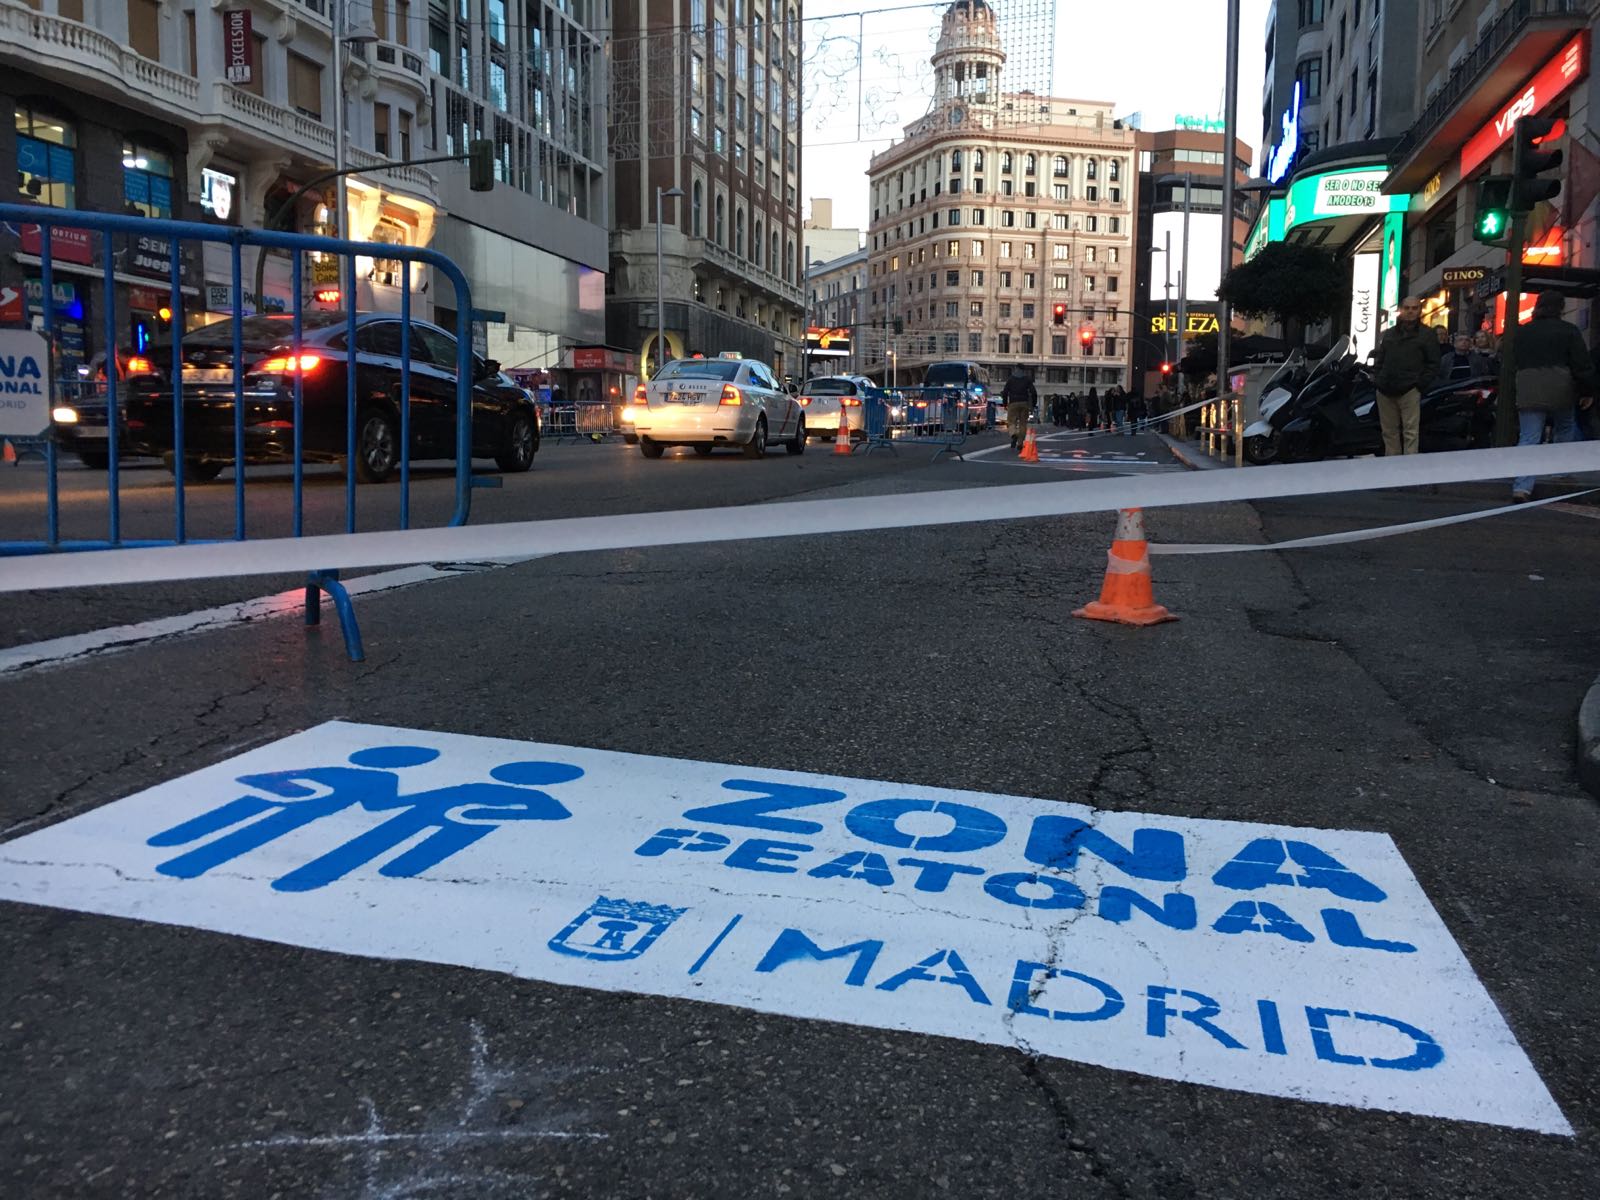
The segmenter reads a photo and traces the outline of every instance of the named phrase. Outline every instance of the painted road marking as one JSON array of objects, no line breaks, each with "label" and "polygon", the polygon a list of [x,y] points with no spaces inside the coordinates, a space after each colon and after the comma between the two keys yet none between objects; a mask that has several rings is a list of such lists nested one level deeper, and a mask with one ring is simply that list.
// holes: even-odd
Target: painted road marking
[{"label": "painted road marking", "polygon": [[[157,642],[226,627],[304,613],[304,587],[236,603],[0,649],[0,678],[34,670],[57,667]],[[535,555],[473,563],[445,563],[404,567],[345,580],[347,591],[353,598],[496,569],[545,556]],[[324,595],[323,608],[331,611],[332,601]]]},{"label": "painted road marking", "polygon": [[0,898],[192,927],[347,953],[457,964],[561,984],[710,1001],[777,1014],[955,1037],[1180,1081],[1571,1135],[1571,1128],[1387,835],[1111,812],[1068,803],[335,722],[320,726],[0,845]]}]

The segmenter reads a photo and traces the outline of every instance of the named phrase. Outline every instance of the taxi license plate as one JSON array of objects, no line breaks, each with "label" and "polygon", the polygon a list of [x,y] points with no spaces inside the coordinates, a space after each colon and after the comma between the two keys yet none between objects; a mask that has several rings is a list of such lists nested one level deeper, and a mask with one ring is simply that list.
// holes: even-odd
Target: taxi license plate
[{"label": "taxi license plate", "polygon": [[669,402],[690,405],[699,403],[701,397],[699,393],[679,390],[669,391],[667,398]]}]

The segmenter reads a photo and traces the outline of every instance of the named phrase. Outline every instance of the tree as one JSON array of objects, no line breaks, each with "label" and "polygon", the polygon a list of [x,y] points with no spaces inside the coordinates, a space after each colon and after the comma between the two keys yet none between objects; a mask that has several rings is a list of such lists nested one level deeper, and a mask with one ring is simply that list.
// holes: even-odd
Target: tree
[{"label": "tree", "polygon": [[1283,326],[1287,341],[1292,345],[1301,342],[1305,325],[1328,318],[1336,312],[1345,289],[1343,275],[1331,254],[1319,247],[1289,242],[1268,243],[1254,258],[1229,270],[1217,292],[1236,312],[1253,317],[1270,317]]},{"label": "tree", "polygon": [[1216,372],[1218,360],[1218,335],[1214,333],[1203,333],[1188,339],[1187,351],[1178,364],[1180,372],[1195,384],[1203,383],[1206,377]]}]

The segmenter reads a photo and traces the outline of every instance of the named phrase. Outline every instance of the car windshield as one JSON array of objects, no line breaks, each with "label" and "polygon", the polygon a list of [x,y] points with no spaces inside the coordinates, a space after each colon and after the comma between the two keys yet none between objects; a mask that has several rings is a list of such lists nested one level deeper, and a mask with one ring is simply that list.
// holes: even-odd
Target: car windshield
[{"label": "car windshield", "polygon": [[706,379],[732,381],[737,378],[742,362],[734,360],[691,360],[670,361],[657,374],[656,379]]},{"label": "car windshield", "polygon": [[857,390],[855,384],[849,380],[839,379],[817,379],[808,383],[805,390],[809,395],[855,395]]},{"label": "car windshield", "polygon": [[[240,322],[240,332],[243,344],[260,347],[269,345],[293,337],[293,317],[289,314],[245,316]],[[207,347],[227,347],[232,345],[234,318],[226,318],[184,335],[183,341],[186,346]],[[324,311],[302,313],[302,331],[307,332],[343,323],[346,319],[346,314]]]},{"label": "car windshield", "polygon": [[968,371],[966,365],[961,363],[932,364],[927,370],[924,382],[926,386],[965,386],[968,381]]}]

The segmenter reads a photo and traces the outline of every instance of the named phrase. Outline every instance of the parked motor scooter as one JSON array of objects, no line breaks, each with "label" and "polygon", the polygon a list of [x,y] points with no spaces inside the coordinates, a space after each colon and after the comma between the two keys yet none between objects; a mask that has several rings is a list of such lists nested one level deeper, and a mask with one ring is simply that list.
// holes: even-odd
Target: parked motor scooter
[{"label": "parked motor scooter", "polygon": [[1254,465],[1265,465],[1280,458],[1283,448],[1283,430],[1298,410],[1294,402],[1302,391],[1348,351],[1349,339],[1344,337],[1323,357],[1308,367],[1303,353],[1297,349],[1291,353],[1279,370],[1263,385],[1258,418],[1244,428],[1244,457]]}]

